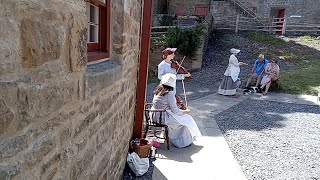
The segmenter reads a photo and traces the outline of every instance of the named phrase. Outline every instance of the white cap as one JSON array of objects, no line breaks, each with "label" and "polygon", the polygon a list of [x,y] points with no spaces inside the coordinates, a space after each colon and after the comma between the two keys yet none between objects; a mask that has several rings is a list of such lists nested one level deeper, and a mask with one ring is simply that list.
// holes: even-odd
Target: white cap
[{"label": "white cap", "polygon": [[237,54],[241,51],[238,49],[233,48],[229,50],[231,51],[230,52],[233,54]]},{"label": "white cap", "polygon": [[168,74],[163,75],[161,79],[161,84],[169,86],[175,88],[176,84],[176,75],[171,73],[166,73]]},{"label": "white cap", "polygon": [[265,55],[261,54],[257,57],[260,59],[264,59],[264,56]]}]

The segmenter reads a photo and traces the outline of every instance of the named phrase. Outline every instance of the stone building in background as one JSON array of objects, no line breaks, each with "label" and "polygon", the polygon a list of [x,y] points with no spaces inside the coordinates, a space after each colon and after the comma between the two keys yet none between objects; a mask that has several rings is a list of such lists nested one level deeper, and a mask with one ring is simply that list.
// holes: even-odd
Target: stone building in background
[{"label": "stone building in background", "polygon": [[119,179],[125,164],[125,160],[128,149],[128,143],[132,135],[136,100],[137,76],[140,47],[141,1],[133,0],[118,1],[114,0],[3,0],[0,3],[0,155],[0,179],[112,179]]},{"label": "stone building in background", "polygon": [[[237,14],[257,18],[271,18],[273,17],[278,18],[287,17],[291,23],[299,23],[320,24],[320,9],[319,11],[320,4],[320,0],[307,0],[309,1],[301,0],[154,0],[156,5],[154,11],[154,12],[158,12],[157,10],[161,9],[165,6],[169,14],[182,15],[192,16],[193,15],[203,14],[205,13],[213,18],[213,24],[217,26],[222,25],[228,23],[227,21],[234,20],[236,19]],[[246,13],[247,10],[253,13],[253,16]]]}]

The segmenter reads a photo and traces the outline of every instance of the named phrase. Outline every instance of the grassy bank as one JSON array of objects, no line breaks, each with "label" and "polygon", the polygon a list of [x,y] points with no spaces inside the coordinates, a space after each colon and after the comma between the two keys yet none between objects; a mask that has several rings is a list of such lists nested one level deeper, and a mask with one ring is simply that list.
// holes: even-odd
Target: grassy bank
[{"label": "grassy bank", "polygon": [[280,77],[280,81],[282,90],[288,93],[299,94],[306,94],[317,95],[318,92],[320,88],[320,60],[319,60],[314,63],[298,69],[287,71],[281,72]]}]

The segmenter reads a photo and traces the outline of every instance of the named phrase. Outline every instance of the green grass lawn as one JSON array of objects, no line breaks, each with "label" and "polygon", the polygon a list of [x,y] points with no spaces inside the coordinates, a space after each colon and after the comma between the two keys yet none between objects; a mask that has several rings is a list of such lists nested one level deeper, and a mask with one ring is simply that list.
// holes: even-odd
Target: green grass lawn
[{"label": "green grass lawn", "polygon": [[258,32],[250,32],[246,34],[246,36],[248,39],[256,41],[261,42],[272,44],[282,44],[286,43],[283,39],[275,37],[275,36],[269,34]]},{"label": "green grass lawn", "polygon": [[282,90],[289,93],[298,94],[302,94],[317,95],[318,92],[320,88],[320,60],[319,60],[312,64],[313,65],[308,65],[299,69],[292,70],[288,71],[284,71],[280,72],[280,83]]}]

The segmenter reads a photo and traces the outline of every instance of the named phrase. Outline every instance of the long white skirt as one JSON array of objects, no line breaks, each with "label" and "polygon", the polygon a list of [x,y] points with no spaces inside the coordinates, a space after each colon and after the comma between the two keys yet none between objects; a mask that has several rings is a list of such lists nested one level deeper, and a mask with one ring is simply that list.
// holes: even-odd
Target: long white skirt
[{"label": "long white skirt", "polygon": [[170,110],[167,110],[167,114],[165,122],[168,125],[169,129],[169,138],[171,143],[175,146],[179,148],[182,148],[190,145],[197,138],[201,136],[200,130],[199,129],[196,123],[192,117],[191,115],[185,114],[180,115],[172,113]]}]

